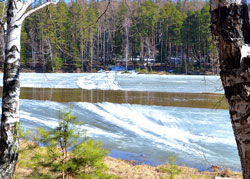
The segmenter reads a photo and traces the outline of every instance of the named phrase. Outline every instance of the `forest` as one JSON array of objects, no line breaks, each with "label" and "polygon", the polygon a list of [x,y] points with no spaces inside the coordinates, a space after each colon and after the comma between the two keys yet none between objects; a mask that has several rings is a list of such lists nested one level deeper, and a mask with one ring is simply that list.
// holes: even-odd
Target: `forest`
[{"label": "forest", "polygon": [[[31,69],[41,72],[95,72],[101,69],[107,70],[111,65],[119,65],[131,69],[148,69],[156,71],[164,71],[187,74],[217,74],[218,62],[217,53],[210,32],[210,21],[209,6],[208,2],[202,0],[180,1],[159,0],[154,1],[150,0],[137,1],[133,0],[109,1],[90,1],[80,0],[68,2],[62,0],[56,5],[51,5],[35,13],[26,19],[22,27],[21,47],[21,64],[23,69]],[[1,55],[1,62],[3,65],[4,50],[1,50],[3,55]],[[1,40],[1,49],[4,49],[4,41]],[[4,3],[1,8],[3,10]]]}]

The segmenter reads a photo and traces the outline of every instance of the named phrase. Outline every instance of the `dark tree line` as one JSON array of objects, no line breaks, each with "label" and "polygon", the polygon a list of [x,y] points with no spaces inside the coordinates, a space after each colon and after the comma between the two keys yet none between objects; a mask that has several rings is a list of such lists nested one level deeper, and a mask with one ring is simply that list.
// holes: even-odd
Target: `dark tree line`
[{"label": "dark tree line", "polygon": [[21,54],[21,64],[23,68],[30,68],[39,69],[41,72],[56,71],[60,70],[86,72],[96,71],[102,68],[107,68],[108,65],[117,63],[125,65],[125,60],[131,61],[126,65],[135,67],[142,67],[150,58],[152,68],[156,70],[173,70],[184,73],[211,71],[215,75],[217,67],[217,55],[212,40],[209,28],[210,24],[209,5],[203,0],[179,1],[175,2],[163,0],[159,1],[146,0],[140,1],[129,0],[113,1],[109,2],[105,1],[90,1],[78,0],[67,3],[62,1],[55,5],[51,5],[39,11],[26,19],[22,27]]}]

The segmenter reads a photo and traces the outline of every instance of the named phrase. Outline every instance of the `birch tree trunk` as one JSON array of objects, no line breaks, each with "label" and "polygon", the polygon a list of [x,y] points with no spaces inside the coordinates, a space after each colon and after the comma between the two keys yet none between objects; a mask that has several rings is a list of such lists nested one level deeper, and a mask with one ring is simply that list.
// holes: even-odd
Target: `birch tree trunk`
[{"label": "birch tree trunk", "polygon": [[16,128],[19,122],[19,107],[20,85],[19,79],[20,61],[20,52],[21,26],[24,19],[32,13],[45,6],[54,2],[48,2],[38,7],[26,12],[27,8],[32,4],[31,0],[24,1],[16,0],[8,0],[7,17],[7,31],[5,57],[6,55],[4,66],[3,92],[2,103],[2,111],[0,139],[0,179],[10,179],[14,177],[15,168],[18,156],[19,142],[17,136],[17,132]]},{"label": "birch tree trunk", "polygon": [[246,0],[210,0],[211,14],[211,19],[212,21],[211,30],[219,52],[220,74],[225,93],[229,106],[232,125],[237,145],[242,167],[244,179],[250,179],[250,46],[249,25],[248,8]]},{"label": "birch tree trunk", "polygon": [[99,48],[100,50],[100,23],[98,20],[97,33],[98,33],[97,36],[97,63],[99,67],[100,59],[99,61],[100,54],[99,50],[100,52]]},{"label": "birch tree trunk", "polygon": [[128,17],[126,17],[125,22],[125,26],[126,40],[125,54],[125,58],[126,62],[125,60],[126,63],[125,68],[126,66],[125,70],[127,73],[128,69],[128,63],[129,49],[129,21]]},{"label": "birch tree trunk", "polygon": [[17,160],[19,147],[18,143],[18,139],[15,137],[16,133],[16,126],[19,121],[19,101],[20,87],[19,78],[20,56],[20,41],[21,25],[14,23],[14,16],[17,12],[13,1],[8,1],[8,7],[7,32],[6,57],[4,65],[4,72],[2,106],[1,132],[0,147],[0,178],[13,178],[14,174],[15,166]]},{"label": "birch tree trunk", "polygon": [[94,52],[93,36],[93,29],[91,26],[90,33],[90,54],[91,52],[90,57],[90,72],[92,73],[93,64]]},{"label": "birch tree trunk", "polygon": [[103,35],[103,65],[106,66],[106,47],[105,49],[106,45],[106,30],[104,30]]}]

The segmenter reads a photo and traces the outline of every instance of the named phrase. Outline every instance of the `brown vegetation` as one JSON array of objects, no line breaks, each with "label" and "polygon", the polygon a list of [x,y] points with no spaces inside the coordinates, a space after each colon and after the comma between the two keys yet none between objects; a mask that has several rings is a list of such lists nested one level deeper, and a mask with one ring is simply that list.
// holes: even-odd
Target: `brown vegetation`
[{"label": "brown vegetation", "polygon": [[[136,162],[132,161],[117,159],[107,156],[105,159],[105,162],[109,168],[109,174],[110,174],[122,179],[157,179],[166,178],[170,176],[167,171],[167,169],[171,166],[169,165],[150,166],[148,165],[137,165]],[[198,172],[198,170],[194,168],[190,168],[185,166],[178,166],[178,169],[181,169],[181,173],[176,177],[179,179],[214,179],[216,176],[223,177],[242,178],[242,174],[239,172],[234,172],[228,169],[225,169],[221,171],[217,170],[216,170],[212,172],[206,171],[202,172]],[[21,165],[17,165],[16,175],[17,177],[22,179],[27,178],[28,174],[32,172],[32,170],[28,168],[21,167]],[[23,147],[24,143],[21,143],[21,147]]]},{"label": "brown vegetation", "polygon": [[[169,175],[165,170],[170,166],[168,165],[151,166],[147,165],[135,165],[135,163],[130,161],[126,161],[118,159],[115,159],[111,157],[106,157],[106,164],[108,165],[110,174],[117,176],[119,176],[123,179],[157,179],[169,177]],[[221,177],[225,177],[242,178],[242,174],[238,172],[234,172],[228,169],[224,169],[223,171],[216,171],[212,172],[206,171],[202,172],[198,172],[198,170],[194,168],[190,168],[185,166],[179,166],[177,167],[181,169],[182,173],[176,177],[179,179],[213,179],[217,176]]]}]

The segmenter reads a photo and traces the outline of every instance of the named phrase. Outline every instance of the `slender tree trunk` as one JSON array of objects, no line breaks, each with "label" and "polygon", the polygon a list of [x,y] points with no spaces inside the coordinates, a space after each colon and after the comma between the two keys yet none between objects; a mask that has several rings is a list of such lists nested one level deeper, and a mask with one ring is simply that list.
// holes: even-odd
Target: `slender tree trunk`
[{"label": "slender tree trunk", "polygon": [[162,69],[163,59],[163,43],[162,34],[160,37],[161,41],[160,42],[160,53],[161,51],[160,55],[160,59],[161,67]]},{"label": "slender tree trunk", "polygon": [[15,6],[14,1],[9,1],[7,15],[8,13],[7,24],[7,35],[6,54],[6,58],[4,68],[3,92],[2,103],[2,111],[1,128],[0,151],[0,178],[6,179],[13,178],[16,164],[18,156],[19,142],[17,137],[16,139],[17,134],[16,127],[19,122],[19,105],[20,85],[19,78],[20,56],[20,44],[21,26],[16,25],[15,17],[13,16],[18,10]]},{"label": "slender tree trunk", "polygon": [[91,52],[90,57],[91,57],[90,60],[90,69],[91,67],[90,71],[92,72],[93,60],[94,54],[94,50],[93,46],[94,48],[93,43],[93,30],[91,26],[90,33],[90,54]]},{"label": "slender tree trunk", "polygon": [[2,108],[2,112],[0,137],[0,179],[10,179],[14,177],[15,168],[18,156],[19,142],[17,132],[17,126],[19,122],[19,107],[20,85],[19,79],[20,61],[20,53],[21,26],[24,19],[32,13],[45,6],[54,2],[48,2],[36,8],[26,12],[27,8],[32,4],[31,0],[24,1],[16,0],[8,0],[7,17],[7,34],[6,43],[4,72],[3,83]]},{"label": "slender tree trunk", "polygon": [[100,23],[98,20],[97,33],[98,31],[97,38],[97,63],[99,66],[99,57],[100,57],[99,53],[100,49],[99,51],[100,47]]},{"label": "slender tree trunk", "polygon": [[83,28],[81,28],[81,33],[80,31],[81,35],[80,33],[81,36],[80,41],[80,52],[81,66],[81,71],[84,72],[84,61],[83,63],[84,57],[84,39],[83,35],[84,37],[83,32]]},{"label": "slender tree trunk", "polygon": [[36,66],[36,52],[35,45],[34,36],[32,33],[32,59],[34,69]]},{"label": "slender tree trunk", "polygon": [[125,22],[126,23],[125,26],[126,40],[126,50],[125,54],[126,64],[126,71],[128,71],[128,62],[129,48],[129,21],[127,16]]},{"label": "slender tree trunk", "polygon": [[240,157],[244,179],[250,179],[250,71],[249,73],[250,65],[250,51],[249,42],[250,44],[248,9],[247,2],[244,0],[237,0],[233,1],[229,0],[222,1],[214,0],[210,0],[212,24],[211,30],[219,52],[220,74],[225,93],[229,106],[232,125]]},{"label": "slender tree trunk", "polygon": [[183,57],[185,65],[185,72],[186,76],[188,72],[187,69],[187,53],[186,55],[187,51],[186,46],[188,45],[184,45],[183,48],[184,48],[183,51]]},{"label": "slender tree trunk", "polygon": [[43,38],[42,39],[42,34],[41,32],[40,46],[40,52],[43,64],[43,72],[45,72],[46,68],[46,61],[44,53],[44,40],[42,40]]},{"label": "slender tree trunk", "polygon": [[167,25],[166,29],[166,33],[165,48],[165,62],[166,68],[165,66],[166,69],[164,70],[167,70],[167,67],[170,62],[169,60],[168,53],[168,37],[169,39],[168,30],[168,25]]},{"label": "slender tree trunk", "polygon": [[51,63],[51,67],[53,73],[54,71],[54,64],[53,57],[53,53],[50,40],[48,38],[47,40],[49,48],[50,57]]},{"label": "slender tree trunk", "polygon": [[171,61],[172,53],[172,46],[171,39],[169,39],[169,45],[168,43],[169,51],[168,56],[168,60],[170,64],[171,69],[172,67],[172,59]]},{"label": "slender tree trunk", "polygon": [[140,58],[141,64],[143,67],[144,59],[144,37],[141,37],[141,47]]},{"label": "slender tree trunk", "polygon": [[106,61],[106,32],[104,29],[103,36],[103,63],[105,67]]}]

